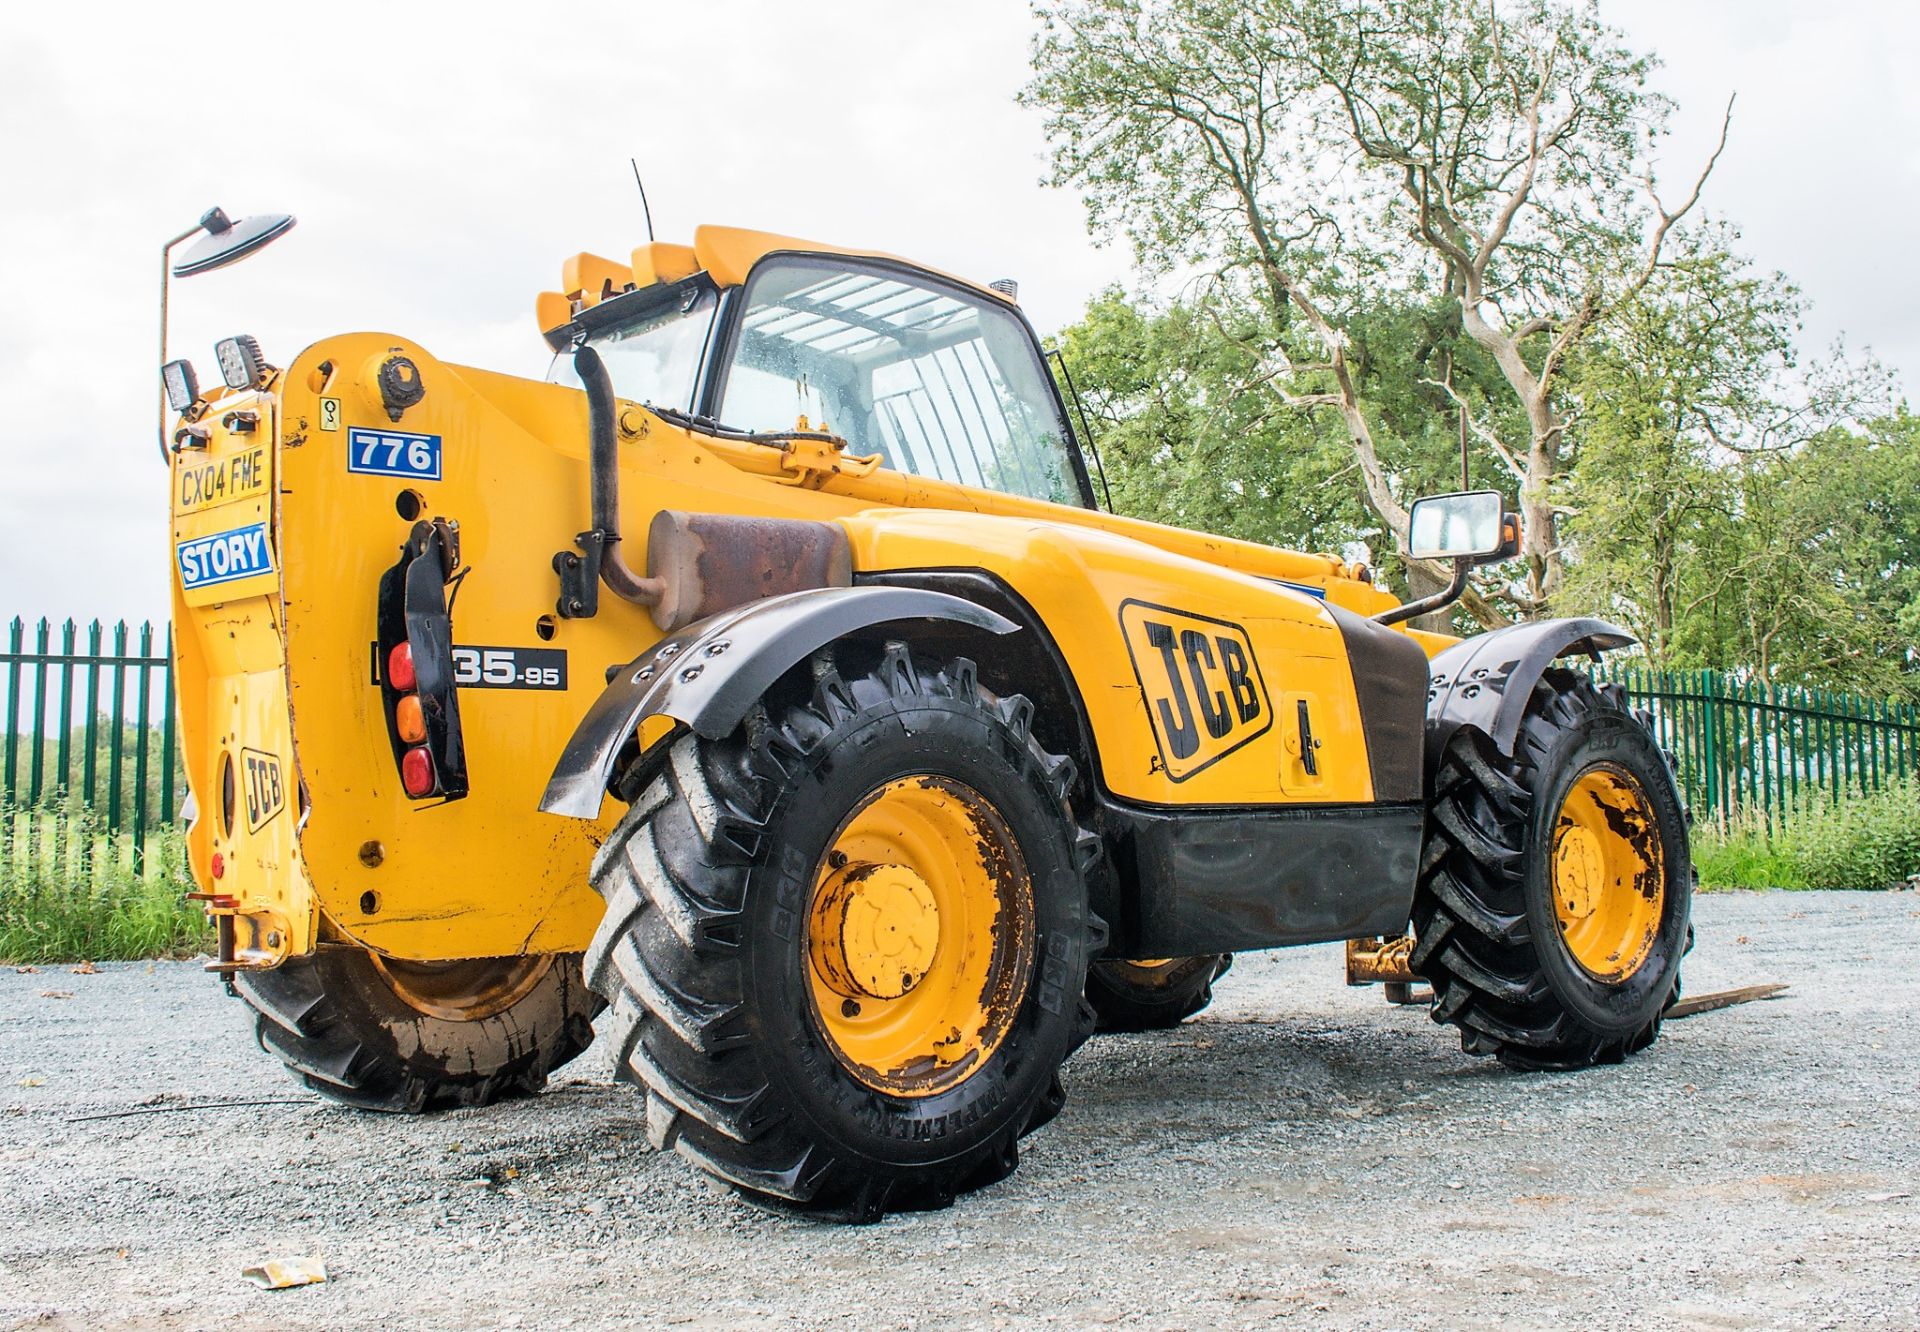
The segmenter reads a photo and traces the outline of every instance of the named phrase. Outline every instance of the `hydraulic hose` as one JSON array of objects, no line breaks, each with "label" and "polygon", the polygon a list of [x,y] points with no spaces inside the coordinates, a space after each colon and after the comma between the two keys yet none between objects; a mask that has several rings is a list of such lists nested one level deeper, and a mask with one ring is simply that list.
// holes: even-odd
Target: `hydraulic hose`
[{"label": "hydraulic hose", "polygon": [[590,502],[592,527],[601,544],[600,578],[607,588],[626,600],[650,607],[657,605],[664,591],[664,581],[638,575],[626,565],[620,551],[619,492],[615,398],[610,376],[596,350],[583,344],[574,352],[574,364],[587,395],[590,430]]}]

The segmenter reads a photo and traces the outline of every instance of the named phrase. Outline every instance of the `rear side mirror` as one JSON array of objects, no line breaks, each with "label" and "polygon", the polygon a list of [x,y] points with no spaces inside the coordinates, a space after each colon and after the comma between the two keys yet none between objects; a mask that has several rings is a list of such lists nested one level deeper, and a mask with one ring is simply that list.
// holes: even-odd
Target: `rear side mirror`
[{"label": "rear side mirror", "polygon": [[295,225],[295,218],[285,214],[266,214],[248,217],[234,223],[222,210],[215,207],[202,216],[200,227],[207,234],[171,269],[174,277],[187,277],[219,269],[247,257],[287,232]]},{"label": "rear side mirror", "polygon": [[1417,500],[1411,508],[1409,526],[1409,556],[1419,560],[1444,560],[1463,559],[1477,561],[1499,558],[1509,544],[1502,497],[1497,491],[1474,491],[1428,497]]}]

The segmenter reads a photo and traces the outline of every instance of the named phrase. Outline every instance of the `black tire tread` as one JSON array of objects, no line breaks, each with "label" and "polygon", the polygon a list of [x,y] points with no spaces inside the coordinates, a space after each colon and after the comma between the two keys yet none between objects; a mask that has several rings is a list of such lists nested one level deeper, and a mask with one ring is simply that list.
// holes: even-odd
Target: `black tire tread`
[{"label": "black tire tread", "polygon": [[[1047,1095],[980,1160],[909,1182],[868,1177],[852,1163],[837,1161],[806,1136],[766,1074],[739,1021],[745,996],[738,948],[749,867],[760,850],[758,834],[784,773],[856,710],[855,694],[828,651],[814,657],[811,695],[771,719],[763,706],[736,734],[719,743],[681,734],[594,863],[592,882],[610,906],[585,954],[587,980],[613,1005],[616,1075],[645,1094],[649,1139],[761,1202],[774,1201],[833,1219],[867,1223],[888,1211],[945,1207],[957,1193],[1005,1176],[1017,1161],[1017,1139],[1053,1118],[1065,1098],[1056,1076]],[[1064,815],[1071,762],[1043,752],[1030,736],[1031,703],[1021,697],[995,698],[978,687],[972,662],[960,659],[934,670],[894,642],[871,674],[895,699],[979,697],[1004,720],[1058,795]],[[1071,830],[1077,858],[1098,851],[1098,841],[1077,825]],[[1083,1002],[1072,1044],[1077,1047],[1093,1029],[1093,1010]],[[1089,913],[1090,952],[1104,944],[1104,927]]]},{"label": "black tire tread", "polygon": [[1433,987],[1432,1019],[1460,1027],[1463,1050],[1496,1058],[1519,1070],[1563,1070],[1614,1062],[1650,1044],[1657,1037],[1663,1012],[1680,993],[1676,970],[1668,999],[1645,1025],[1624,1034],[1605,1035],[1588,1028],[1563,1006],[1543,976],[1522,890],[1525,843],[1541,768],[1560,733],[1601,712],[1632,719],[1618,693],[1596,687],[1586,675],[1558,667],[1550,669],[1531,697],[1512,760],[1500,755],[1482,733],[1462,729],[1449,744],[1434,780],[1428,843],[1417,887],[1412,922],[1416,941],[1410,964]]},{"label": "black tire tread", "polygon": [[1212,985],[1232,968],[1233,954],[1219,954],[1181,960],[1194,965],[1163,987],[1149,987],[1139,983],[1118,967],[1095,962],[1089,970],[1087,993],[1097,1019],[1096,1030],[1105,1033],[1133,1033],[1170,1029],[1208,1007],[1212,1001]]},{"label": "black tire tread", "polygon": [[[412,1114],[440,1108],[484,1106],[504,1097],[535,1094],[544,1087],[551,1072],[583,1052],[593,1040],[592,1017],[599,1005],[577,976],[557,983],[569,986],[562,999],[573,1007],[553,1040],[513,1053],[492,1071],[464,1071],[405,1056],[375,1037],[379,1016],[366,1010],[349,988],[327,982],[330,969],[367,963],[335,945],[330,956],[316,954],[290,960],[274,970],[238,974],[233,990],[250,1008],[255,1038],[263,1050],[279,1059],[296,1081],[324,1097],[359,1109]],[[575,966],[571,958],[559,957],[554,967]]]}]

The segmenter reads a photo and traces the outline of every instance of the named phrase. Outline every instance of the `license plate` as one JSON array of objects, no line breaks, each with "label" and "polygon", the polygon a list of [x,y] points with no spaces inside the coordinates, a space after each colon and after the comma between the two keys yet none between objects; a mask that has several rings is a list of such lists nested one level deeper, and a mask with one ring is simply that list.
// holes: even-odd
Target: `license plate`
[{"label": "license plate", "polygon": [[266,445],[257,445],[220,459],[199,462],[187,461],[194,455],[184,453],[176,472],[175,509],[177,513],[187,513],[261,495],[267,488]]}]

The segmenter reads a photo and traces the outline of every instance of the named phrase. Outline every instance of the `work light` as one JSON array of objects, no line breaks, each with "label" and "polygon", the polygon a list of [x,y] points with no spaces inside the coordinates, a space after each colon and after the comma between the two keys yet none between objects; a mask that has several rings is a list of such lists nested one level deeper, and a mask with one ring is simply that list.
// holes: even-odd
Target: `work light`
[{"label": "work light", "polygon": [[224,381],[229,388],[237,390],[260,387],[265,382],[266,368],[263,355],[257,341],[249,335],[238,335],[216,343],[215,350]]},{"label": "work light", "polygon": [[182,359],[168,362],[161,368],[168,404],[175,413],[182,413],[188,410],[198,398],[197,376],[190,362]]}]

